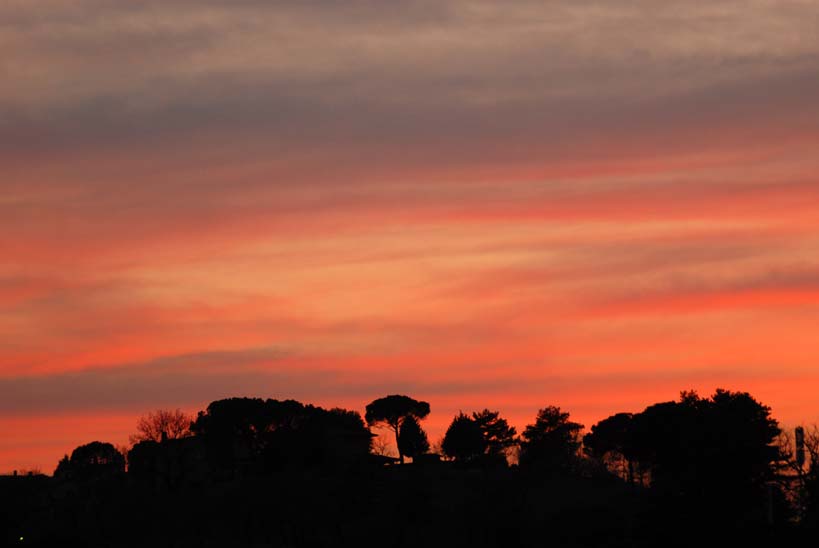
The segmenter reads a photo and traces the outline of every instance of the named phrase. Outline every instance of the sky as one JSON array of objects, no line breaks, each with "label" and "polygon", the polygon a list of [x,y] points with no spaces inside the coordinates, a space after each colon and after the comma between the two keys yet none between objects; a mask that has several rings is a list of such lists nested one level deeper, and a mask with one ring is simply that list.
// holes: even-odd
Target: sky
[{"label": "sky", "polygon": [[159,408],[204,409],[210,401],[233,395],[286,399],[359,410],[375,398],[399,392],[430,402],[433,411],[424,424],[435,443],[457,411],[496,409],[521,431],[545,405],[558,405],[587,427],[618,411],[636,411],[692,388],[707,396],[717,387],[751,392],[786,426],[819,421],[819,5],[811,0],[434,1],[84,0],[3,0],[0,11],[0,472],[37,468],[50,474],[63,454],[94,439],[125,445],[140,415]]}]

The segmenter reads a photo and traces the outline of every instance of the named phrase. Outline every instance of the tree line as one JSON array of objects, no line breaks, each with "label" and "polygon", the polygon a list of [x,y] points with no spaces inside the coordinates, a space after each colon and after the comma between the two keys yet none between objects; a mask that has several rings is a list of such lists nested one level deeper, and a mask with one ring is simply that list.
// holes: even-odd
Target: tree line
[{"label": "tree line", "polygon": [[[358,412],[339,408],[326,409],[297,401],[239,397],[215,401],[193,418],[180,411],[159,410],[140,417],[127,454],[108,443],[96,441],[79,447],[60,461],[53,475],[59,480],[87,480],[121,474],[153,480],[160,476],[178,484],[269,474],[293,468],[334,469],[388,464],[393,460],[374,450],[372,429],[380,427],[390,430],[398,454],[397,465],[410,458],[415,465],[444,461],[457,468],[490,470],[511,467],[540,478],[568,477],[612,478],[639,489],[717,511],[738,520],[766,521],[773,513],[816,523],[819,514],[819,438],[814,431],[797,446],[784,434],[768,408],[746,393],[719,389],[706,398],[693,391],[682,392],[678,400],[653,404],[638,413],[616,413],[594,424],[588,432],[565,411],[553,405],[542,408],[520,434],[496,411],[485,409],[454,416],[435,452],[421,423],[431,414],[430,404],[405,395],[389,395],[367,403],[363,418]],[[808,459],[797,457],[807,447]]]}]

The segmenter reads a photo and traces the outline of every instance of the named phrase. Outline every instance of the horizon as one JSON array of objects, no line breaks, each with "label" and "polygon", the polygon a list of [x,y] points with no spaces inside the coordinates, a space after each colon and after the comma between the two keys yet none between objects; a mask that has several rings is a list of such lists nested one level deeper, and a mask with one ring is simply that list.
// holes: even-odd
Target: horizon
[{"label": "horizon", "polygon": [[[498,411],[484,407],[470,409],[458,408],[457,414],[444,418],[435,416],[434,406],[430,415],[421,420],[421,425],[425,433],[429,434],[430,452],[437,453],[447,428],[458,413],[464,412],[468,415],[485,410]],[[157,410],[152,410],[132,419],[134,424],[124,440],[116,438],[90,439],[68,443],[64,456],[69,456],[75,448],[96,441],[113,444],[120,451],[130,450],[135,445],[130,437],[138,433],[137,420]],[[651,405],[673,401],[679,401],[679,396],[688,390],[678,392],[677,397],[648,403],[639,409],[623,409],[603,414],[594,421],[587,423],[567,409],[562,407],[561,410],[570,414],[572,420],[583,424],[582,433],[588,433],[596,423],[619,412],[638,413],[642,412]],[[394,440],[394,434],[386,425],[375,425],[368,428],[383,443],[382,450],[387,450],[391,456],[398,456]],[[51,475],[49,468],[35,464],[6,470],[0,469],[0,475],[7,475],[32,472]],[[535,416],[540,409],[536,409],[528,418],[518,418],[517,422],[513,419],[508,422],[520,434],[526,426],[534,422]],[[357,412],[364,419],[363,409],[329,404],[317,404],[316,402],[302,401],[301,404],[312,404],[325,409],[341,408]],[[200,409],[187,409],[175,408],[167,410],[180,410],[189,416],[192,420],[196,419],[197,413],[206,409],[207,404]],[[292,399],[287,397],[271,398],[233,394],[221,399],[242,398],[277,399],[281,401]],[[805,426],[805,423],[793,424],[780,424],[779,428],[785,433],[797,426]],[[122,428],[118,417],[116,423],[116,435],[121,435]],[[717,389],[707,393],[695,392],[702,397],[710,397]],[[507,419],[515,415],[507,415],[500,411],[501,418]],[[771,410],[772,419],[777,419],[775,410]],[[745,393],[740,390],[728,390],[734,393]],[[818,426],[814,423],[809,426]]]},{"label": "horizon", "polygon": [[141,415],[165,407],[193,412],[230,395],[275,398],[356,410],[386,394],[408,394],[433,406],[423,425],[435,443],[457,411],[497,410],[521,431],[543,406],[558,405],[587,428],[617,411],[637,412],[692,388],[705,397],[718,388],[751,393],[785,428],[819,423],[819,214],[819,105],[819,6],[803,1],[689,1],[681,4],[525,1],[501,7],[491,2],[316,2],[270,6],[257,2],[76,2],[11,0],[0,6],[0,43],[9,54],[0,65],[0,473],[36,467],[50,474],[63,454],[94,439],[124,445]]}]

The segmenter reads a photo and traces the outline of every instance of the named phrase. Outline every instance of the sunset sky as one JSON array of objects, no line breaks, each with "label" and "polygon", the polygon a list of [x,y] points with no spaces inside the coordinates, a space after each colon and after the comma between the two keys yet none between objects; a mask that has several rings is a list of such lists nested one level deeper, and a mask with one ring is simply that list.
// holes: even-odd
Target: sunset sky
[{"label": "sunset sky", "polygon": [[268,2],[256,0],[3,0],[0,4],[0,473],[37,466],[49,474],[63,454],[92,439],[125,444],[140,414],[159,408],[203,409],[211,400],[237,395],[283,398],[359,410],[376,397],[399,392],[429,401],[433,411],[424,424],[435,442],[458,410],[497,409],[521,430],[545,405],[559,405],[587,426],[618,411],[635,411],[694,387],[706,396],[718,387],[752,392],[785,425],[819,422],[819,3],[812,0],[580,1],[334,1]]}]

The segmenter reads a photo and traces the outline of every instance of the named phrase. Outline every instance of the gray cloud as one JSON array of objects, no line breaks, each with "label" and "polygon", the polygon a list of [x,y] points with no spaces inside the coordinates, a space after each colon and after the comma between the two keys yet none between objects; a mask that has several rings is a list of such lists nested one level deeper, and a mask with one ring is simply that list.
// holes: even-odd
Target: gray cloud
[{"label": "gray cloud", "polygon": [[[0,181],[1,244],[12,247],[59,242],[62,250],[81,242],[94,253],[112,245],[106,239],[135,244],[184,227],[202,234],[253,218],[282,224],[318,218],[329,210],[395,210],[422,203],[433,208],[468,207],[502,196],[505,189],[448,192],[427,183],[450,168],[529,164],[543,166],[651,156],[658,150],[686,153],[783,141],[819,127],[815,98],[819,93],[819,48],[814,40],[818,10],[812,2],[699,2],[658,6],[653,2],[518,2],[501,6],[492,2],[404,2],[388,7],[378,2],[123,2],[83,0],[73,3],[12,1],[0,7],[0,46],[13,54],[0,57],[0,77],[11,84],[0,89],[0,159],[7,173]],[[427,178],[409,193],[393,188],[355,189],[376,179],[380,184],[414,170],[424,170]],[[716,187],[687,189],[681,183],[673,193],[690,201],[725,192]],[[562,197],[543,209],[550,215],[566,204]],[[601,194],[586,201],[590,206],[612,197]]]},{"label": "gray cloud", "polygon": [[23,376],[0,378],[0,417],[46,416],[56,413],[116,412],[127,411],[137,413],[160,407],[190,407],[226,397],[241,396],[292,398],[331,405],[340,401],[360,401],[362,405],[371,399],[387,393],[412,393],[424,397],[479,396],[506,399],[510,393],[542,393],[544,397],[552,397],[560,393],[607,391],[637,383],[684,383],[693,380],[700,382],[728,378],[738,381],[760,378],[761,373],[737,368],[706,368],[681,371],[661,368],[651,373],[622,371],[565,375],[552,372],[547,368],[537,375],[496,377],[470,376],[466,365],[460,381],[438,378],[432,372],[422,379],[408,371],[380,370],[363,375],[329,369],[278,369],[277,365],[287,354],[276,348],[255,348],[238,351],[216,351],[159,358],[146,362],[38,376]]},{"label": "gray cloud", "polygon": [[297,373],[260,372],[260,368],[275,368],[275,363],[286,354],[278,348],[256,348],[239,351],[207,352],[159,358],[143,363],[93,368],[80,371],[40,376],[24,376],[0,378],[0,415],[6,416],[56,413],[70,411],[140,410],[165,405],[184,406],[231,394],[266,389],[274,391],[277,382],[293,389],[313,380],[306,381]]},{"label": "gray cloud", "polygon": [[5,9],[11,22],[0,33],[14,55],[4,63],[5,80],[15,83],[0,93],[0,140],[9,143],[67,146],[71,143],[141,142],[211,130],[226,131],[283,143],[301,140],[320,146],[362,141],[420,144],[431,139],[473,142],[472,146],[448,144],[446,152],[474,154],[475,138],[541,138],[556,147],[598,131],[616,135],[624,129],[655,132],[670,124],[701,123],[715,116],[717,125],[755,117],[776,98],[792,113],[808,106],[819,88],[816,68],[819,51],[813,40],[817,20],[815,6],[797,2],[688,2],[678,7],[642,2],[523,2],[512,4],[407,2],[387,9],[372,2],[242,3],[138,3],[134,6],[85,0],[66,10],[55,3],[50,10],[14,3]]}]

